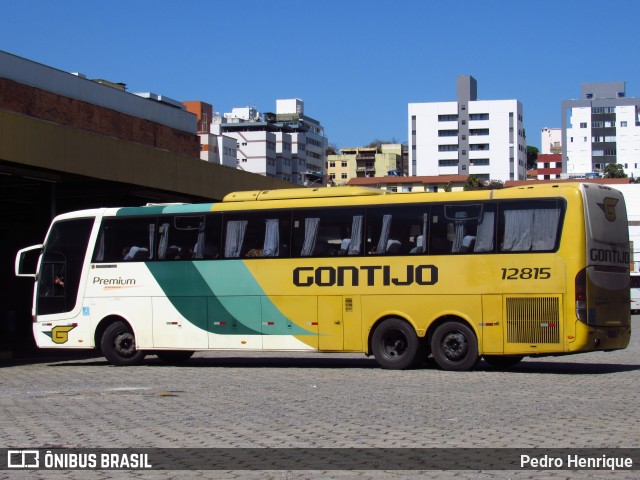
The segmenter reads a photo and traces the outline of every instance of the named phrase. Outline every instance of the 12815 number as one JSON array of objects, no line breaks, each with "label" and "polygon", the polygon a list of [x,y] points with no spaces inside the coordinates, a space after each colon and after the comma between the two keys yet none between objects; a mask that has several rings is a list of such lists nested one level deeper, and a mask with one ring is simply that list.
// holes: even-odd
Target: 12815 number
[{"label": "12815 number", "polygon": [[527,267],[523,268],[502,268],[502,280],[526,280],[549,279],[551,276],[551,268],[547,267],[539,268],[530,268]]}]

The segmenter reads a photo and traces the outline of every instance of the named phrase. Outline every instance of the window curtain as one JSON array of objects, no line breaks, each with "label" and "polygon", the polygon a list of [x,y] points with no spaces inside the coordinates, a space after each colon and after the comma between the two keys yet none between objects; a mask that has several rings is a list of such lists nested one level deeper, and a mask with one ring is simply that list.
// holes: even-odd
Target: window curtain
[{"label": "window curtain", "polygon": [[560,209],[555,208],[553,209],[538,209],[534,211],[533,220],[532,242],[531,249],[534,251],[539,251],[550,250],[554,248],[556,242],[557,228],[560,217]]},{"label": "window curtain", "polygon": [[240,255],[248,222],[245,220],[239,220],[237,221],[228,221],[227,226],[226,237],[224,251],[225,258],[238,258]]},{"label": "window curtain", "polygon": [[348,249],[348,255],[357,255],[361,252],[362,225],[363,227],[363,216],[353,216],[352,224],[352,228],[351,239]]},{"label": "window curtain", "polygon": [[383,219],[379,241],[376,248],[376,254],[383,254],[386,252],[390,231],[391,224],[392,220],[392,215],[386,214],[383,217]]},{"label": "window curtain", "polygon": [[279,254],[279,219],[267,219],[266,223],[264,245],[263,252],[263,256],[268,257],[277,257]]},{"label": "window curtain", "polygon": [[197,241],[194,247],[194,251],[193,256],[194,259],[200,259],[204,258],[205,233],[204,226],[199,230]]},{"label": "window curtain", "polygon": [[164,259],[167,251],[169,238],[169,223],[162,223],[160,230],[160,239],[158,245],[158,259]]},{"label": "window curtain", "polygon": [[478,225],[476,241],[474,248],[474,252],[491,252],[493,249],[494,229],[495,219],[495,213],[485,211],[482,216]]},{"label": "window curtain", "polygon": [[320,218],[305,218],[305,235],[302,250],[300,254],[302,256],[311,256],[314,250],[316,242],[319,226]]},{"label": "window curtain", "polygon": [[504,239],[502,245],[502,251],[527,251],[531,249],[533,233],[533,225],[534,209],[526,209],[524,210],[505,210],[505,226]]},{"label": "window curtain", "polygon": [[[465,224],[464,220],[455,220],[455,235],[452,248],[452,252],[455,253],[460,252],[462,249],[463,241],[465,233]],[[459,211],[455,213],[455,218],[459,219],[467,217],[466,212]]]}]

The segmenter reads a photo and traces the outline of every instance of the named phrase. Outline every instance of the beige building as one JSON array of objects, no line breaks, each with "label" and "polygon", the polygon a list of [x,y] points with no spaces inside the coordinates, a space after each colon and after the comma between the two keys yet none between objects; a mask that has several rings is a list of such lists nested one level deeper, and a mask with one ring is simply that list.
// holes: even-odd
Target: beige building
[{"label": "beige building", "polygon": [[373,177],[360,177],[350,179],[347,184],[351,186],[361,186],[372,187],[397,192],[433,192],[456,191],[462,191],[468,179],[468,175],[440,175],[438,176],[395,176]]},{"label": "beige building", "polygon": [[384,144],[374,147],[342,148],[340,155],[327,155],[327,174],[329,181],[336,185],[346,185],[350,180],[355,178],[376,177],[383,177],[389,175],[389,172],[395,172],[402,173],[402,144]]}]

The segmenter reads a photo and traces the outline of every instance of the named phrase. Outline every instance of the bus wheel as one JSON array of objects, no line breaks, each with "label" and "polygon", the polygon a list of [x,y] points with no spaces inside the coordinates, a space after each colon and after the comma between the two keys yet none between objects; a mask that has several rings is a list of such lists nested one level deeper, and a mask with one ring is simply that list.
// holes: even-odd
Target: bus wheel
[{"label": "bus wheel", "polygon": [[107,327],[101,339],[101,346],[102,352],[109,362],[118,366],[127,366],[139,364],[145,356],[145,352],[136,349],[135,338],[133,333],[125,322],[117,321]]},{"label": "bus wheel", "polygon": [[397,318],[393,318],[383,321],[375,330],[372,337],[372,351],[376,360],[381,367],[387,369],[406,369],[415,365],[420,348],[419,340],[413,328],[407,323]]},{"label": "bus wheel", "polygon": [[491,355],[484,355],[483,358],[487,363],[496,368],[508,368],[514,366],[520,362],[523,358],[523,356],[513,356]]},{"label": "bus wheel", "polygon": [[431,348],[434,360],[439,367],[444,370],[457,371],[471,370],[479,360],[477,340],[475,335],[472,329],[463,323],[455,321],[451,321],[442,324],[436,328],[431,340]]},{"label": "bus wheel", "polygon": [[172,365],[179,364],[187,360],[193,356],[194,351],[179,350],[171,351],[158,351],[154,352],[158,358],[167,363]]}]

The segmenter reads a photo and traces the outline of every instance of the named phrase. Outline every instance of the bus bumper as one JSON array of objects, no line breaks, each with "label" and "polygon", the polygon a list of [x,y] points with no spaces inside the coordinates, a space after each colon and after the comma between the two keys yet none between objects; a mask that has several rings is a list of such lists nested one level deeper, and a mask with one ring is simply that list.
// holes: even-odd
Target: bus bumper
[{"label": "bus bumper", "polygon": [[585,351],[614,350],[623,349],[627,347],[630,341],[631,333],[631,325],[613,326],[602,326],[586,325],[578,321],[576,324],[576,339],[582,339],[582,341],[577,341],[570,345],[570,350],[574,352]]}]

